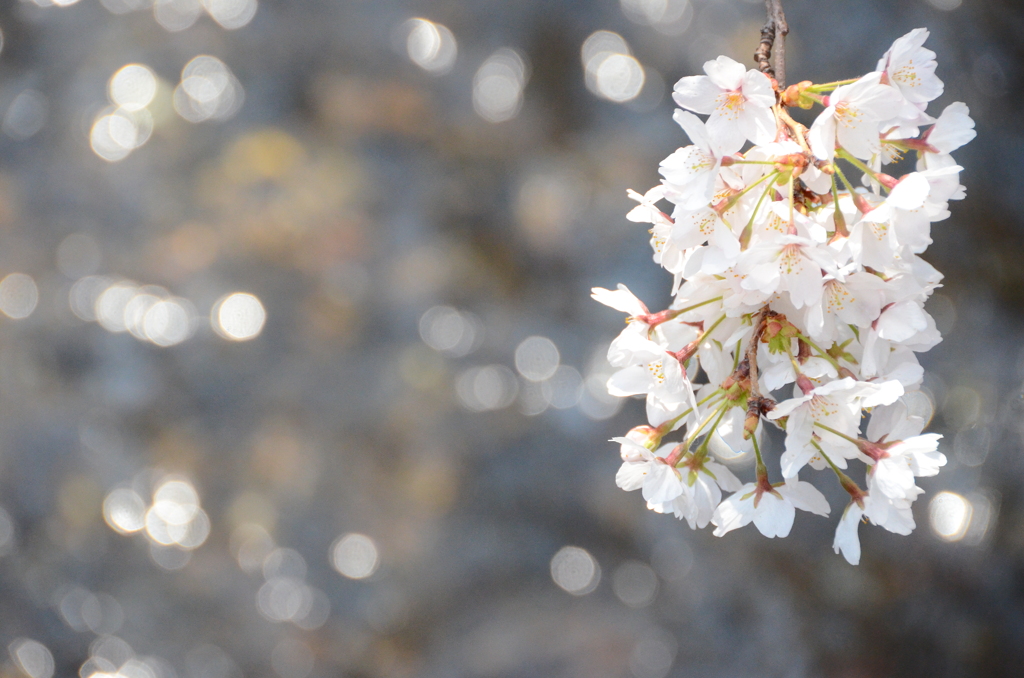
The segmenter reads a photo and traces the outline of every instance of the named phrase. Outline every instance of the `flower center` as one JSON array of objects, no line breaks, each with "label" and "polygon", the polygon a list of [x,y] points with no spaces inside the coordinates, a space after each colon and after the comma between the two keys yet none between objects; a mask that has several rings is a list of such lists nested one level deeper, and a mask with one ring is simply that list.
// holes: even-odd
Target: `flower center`
[{"label": "flower center", "polygon": [[719,95],[717,108],[720,114],[728,119],[735,119],[743,109],[746,100],[742,93],[738,91],[728,91]]},{"label": "flower center", "polygon": [[857,123],[863,115],[859,109],[848,102],[838,102],[835,108],[837,121],[844,126],[851,126]]}]

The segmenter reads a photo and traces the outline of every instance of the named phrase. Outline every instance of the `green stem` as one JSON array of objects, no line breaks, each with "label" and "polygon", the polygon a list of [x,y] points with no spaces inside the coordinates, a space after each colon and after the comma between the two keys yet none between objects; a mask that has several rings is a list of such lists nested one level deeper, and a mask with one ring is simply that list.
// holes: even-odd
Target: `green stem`
[{"label": "green stem", "polygon": [[715,417],[720,415],[721,412],[731,407],[731,403],[724,406],[711,412],[705,420],[689,435],[684,443],[687,449],[689,448],[701,432]]},{"label": "green stem", "polygon": [[849,233],[846,226],[845,217],[841,211],[839,203],[838,187],[834,172],[831,178],[831,186],[834,208],[834,214],[833,218],[836,225],[836,235],[843,237],[848,237]]},{"label": "green stem", "polygon": [[858,444],[858,440],[849,436],[826,425],[822,424],[818,422],[814,422],[814,426],[818,427],[842,438],[856,445]]},{"label": "green stem", "polygon": [[[648,339],[652,336],[658,325],[662,323],[672,320],[688,312],[714,302],[722,300],[724,296],[719,296],[681,309],[664,311],[665,317],[649,325],[647,331]],[[651,314],[656,316],[662,314]]]},{"label": "green stem", "polygon": [[750,437],[753,443],[753,448],[755,453],[756,463],[756,474],[758,477],[767,476],[767,469],[762,457],[757,440],[756,430],[755,434]]},{"label": "green stem", "polygon": [[837,466],[824,451],[820,444],[812,438],[811,442],[825,461],[827,462],[835,474],[840,484],[851,496],[863,509],[862,499],[858,498],[863,496],[863,492],[857,483],[841,470]]},{"label": "green stem", "polygon": [[[666,428],[666,431],[671,431],[678,422],[693,411],[693,408],[689,408],[668,422],[667,428],[664,423],[659,428]],[[724,393],[721,388],[716,390],[702,400],[697,402],[698,406],[704,404],[716,396]]]},{"label": "green stem", "polygon": [[833,167],[836,175],[838,174],[844,185],[851,195],[852,198],[855,194],[855,190],[852,185],[846,177],[837,163],[833,162]]},{"label": "green stem", "polygon": [[841,370],[841,366],[836,359],[823,350],[808,337],[799,333],[798,338],[806,343],[818,352],[820,356],[828,361],[837,371]]},{"label": "green stem", "polygon": [[795,375],[799,378],[800,375],[802,375],[799,364],[798,363],[792,354],[792,352],[788,350],[788,355],[794,370]]},{"label": "green stem", "polygon": [[877,182],[888,191],[890,189],[876,179],[879,173],[869,167],[859,159],[848,152],[843,148],[839,148],[837,153],[841,158],[852,164]]},{"label": "green stem", "polygon": [[718,417],[699,447],[695,456],[697,458],[702,459],[707,456],[708,448],[710,442],[726,412],[732,408],[728,407],[722,407]]},{"label": "green stem", "polygon": [[713,323],[711,327],[706,330],[696,341],[698,348],[711,333],[725,320],[726,316],[727,315],[723,314]]},{"label": "green stem", "polygon": [[766,179],[776,177],[780,172],[778,170],[765,175],[755,181],[738,193],[728,198],[720,212],[722,214],[730,209],[747,193]]},{"label": "green stem", "polygon": [[806,88],[806,92],[822,92],[831,91],[840,86],[857,82],[858,78],[837,81],[826,83],[812,85]]},{"label": "green stem", "polygon": [[719,296],[690,306],[689,306],[679,310],[677,316],[688,312],[717,301],[721,301],[723,298],[723,296]]},{"label": "green stem", "polygon": [[742,250],[746,250],[752,237],[752,232],[754,223],[764,199],[774,188],[772,184],[769,184],[762,193],[748,222],[741,233],[739,239]]}]

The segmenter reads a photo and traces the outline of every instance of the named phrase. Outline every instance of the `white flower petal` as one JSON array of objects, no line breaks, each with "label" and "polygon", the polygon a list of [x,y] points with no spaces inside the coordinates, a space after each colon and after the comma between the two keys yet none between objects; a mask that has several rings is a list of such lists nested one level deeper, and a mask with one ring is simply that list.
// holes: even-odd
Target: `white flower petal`
[{"label": "white flower petal", "polygon": [[660,461],[656,461],[651,463],[647,476],[643,484],[642,492],[645,500],[654,503],[663,503],[671,501],[683,493],[683,486],[677,470]]},{"label": "white flower petal", "polygon": [[851,503],[847,508],[837,527],[833,547],[836,554],[841,553],[851,565],[858,565],[861,553],[858,531],[859,525],[863,512],[857,504]]},{"label": "white flower petal", "polygon": [[705,62],[703,67],[711,82],[723,90],[738,90],[742,86],[746,69],[743,65],[727,56],[722,55],[713,60]]},{"label": "white flower petal", "polygon": [[735,493],[721,503],[714,512],[711,521],[716,527],[713,534],[720,537],[728,532],[746,525],[752,521],[754,513],[753,494],[755,487],[752,482],[744,485]]},{"label": "white flower petal", "polygon": [[774,494],[765,492],[762,496],[755,512],[753,521],[760,532],[765,536],[771,538],[778,537],[783,538],[787,536],[791,530],[795,516],[795,508],[788,500],[777,498]]},{"label": "white flower petal", "polygon": [[721,93],[721,88],[716,85],[706,76],[688,76],[679,80],[674,86],[673,99],[679,106],[702,114],[709,114],[715,109],[717,96]]},{"label": "white flower petal", "polygon": [[830,515],[830,506],[826,498],[818,489],[808,482],[791,479],[776,489],[793,504],[795,508],[824,516]]},{"label": "white flower petal", "polygon": [[633,491],[641,488],[647,475],[649,464],[643,463],[624,462],[620,467],[616,475],[615,481],[617,486],[626,491]]},{"label": "white flower petal", "polygon": [[626,286],[620,283],[615,291],[597,287],[592,288],[592,298],[598,302],[633,316],[646,315],[648,311],[645,305],[634,295],[630,292]]}]

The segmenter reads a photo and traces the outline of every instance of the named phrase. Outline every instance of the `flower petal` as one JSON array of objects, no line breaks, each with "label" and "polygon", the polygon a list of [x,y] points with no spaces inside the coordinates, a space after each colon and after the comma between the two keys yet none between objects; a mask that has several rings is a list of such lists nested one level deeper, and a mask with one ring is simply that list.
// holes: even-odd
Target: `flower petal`
[{"label": "flower petal", "polygon": [[701,114],[709,114],[715,109],[717,96],[721,93],[721,88],[717,86],[706,76],[688,76],[679,80],[674,86],[673,99],[679,106]]},{"label": "flower petal", "polygon": [[742,86],[746,69],[743,65],[727,56],[721,55],[714,60],[705,62],[703,68],[712,83],[725,90],[738,90]]},{"label": "flower petal", "polygon": [[858,531],[859,523],[863,512],[857,504],[851,503],[847,508],[837,527],[833,546],[835,553],[841,553],[851,565],[858,565],[861,553]]},{"label": "flower petal", "polygon": [[787,536],[791,530],[795,516],[795,508],[788,500],[777,498],[774,494],[764,493],[753,518],[755,525],[764,536],[771,538],[778,537],[783,538]]}]

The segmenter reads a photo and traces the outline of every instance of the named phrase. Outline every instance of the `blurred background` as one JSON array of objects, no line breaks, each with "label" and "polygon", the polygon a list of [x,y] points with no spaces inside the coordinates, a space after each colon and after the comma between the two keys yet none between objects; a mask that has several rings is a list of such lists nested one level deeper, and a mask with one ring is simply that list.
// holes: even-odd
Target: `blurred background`
[{"label": "blurred background", "polygon": [[[764,4],[742,0],[409,0],[2,0],[0,8],[0,643],[0,677],[239,678],[538,676],[620,677],[1019,676],[1024,665],[1024,329],[1019,312],[1024,301],[1024,135],[1020,129],[1024,11],[1012,0],[786,0],[790,81],[847,79],[869,71],[896,37],[928,26],[946,90],[933,112],[958,99],[969,103],[979,138],[957,153],[969,195],[935,231],[927,257],[947,278],[928,305],[946,340],[921,359],[948,465],[914,507],[918,528],[910,538],[863,526],[863,564],[852,568],[830,548],[844,493],[827,477],[813,479],[834,503],[830,520],[801,513],[789,539],[767,541],[750,526],[720,539],[646,510],[640,497],[614,487],[619,454],[609,439],[644,421],[642,402],[607,397],[604,353],[623,317],[589,300],[589,288],[625,282],[656,310],[668,303],[669,277],[651,262],[646,232],[625,219],[628,187],[642,192],[656,183],[658,162],[687,140],[671,119],[670,86],[721,53],[751,64]],[[729,459],[740,478],[753,477],[749,458]]]}]

